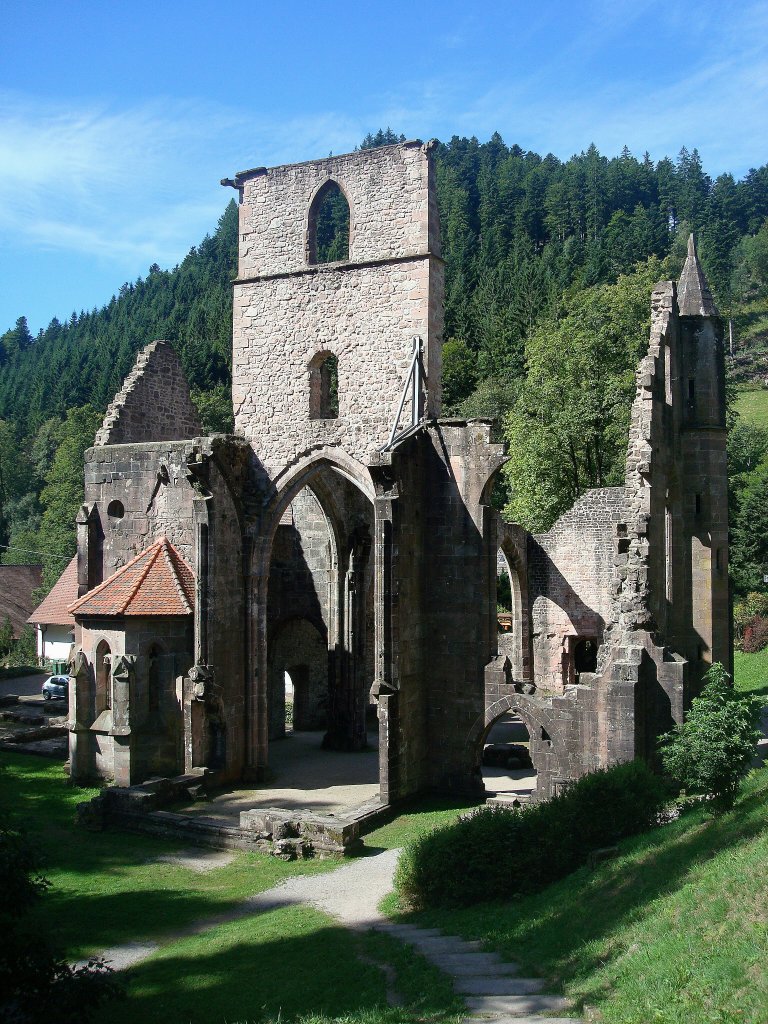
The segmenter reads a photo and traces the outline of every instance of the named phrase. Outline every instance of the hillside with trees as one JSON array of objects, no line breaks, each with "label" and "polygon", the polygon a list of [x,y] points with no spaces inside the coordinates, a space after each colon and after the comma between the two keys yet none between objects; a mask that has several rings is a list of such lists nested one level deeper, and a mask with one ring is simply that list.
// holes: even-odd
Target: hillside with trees
[{"label": "hillside with trees", "polygon": [[[657,162],[625,151],[610,159],[593,146],[565,161],[506,145],[497,133],[488,142],[456,137],[436,148],[436,172],[446,273],[446,326],[444,350],[444,408],[460,415],[494,415],[510,445],[511,459],[495,498],[514,519],[535,530],[545,529],[587,488],[621,482],[636,361],[647,343],[650,292],[655,281],[679,274],[689,231],[696,231],[700,256],[723,316],[734,324],[735,350],[729,366],[739,387],[761,387],[768,372],[768,165],[751,170],[741,181],[726,173],[711,179],[695,149]],[[231,430],[229,395],[231,349],[231,282],[237,266],[237,207],[230,201],[216,228],[170,272],[151,266],[146,277],[125,285],[103,309],[71,314],[32,337],[23,316],[0,338],[0,552],[3,562],[44,562],[49,585],[74,551],[73,516],[81,500],[81,452],[92,443],[94,427],[132,365],[137,351],[154,337],[171,340],[179,352],[207,430]],[[739,592],[753,590],[768,561],[768,532],[755,530],[754,517],[768,500],[768,432],[742,421],[732,433],[732,504],[734,581]],[[365,137],[363,148],[399,140],[390,129]]]}]

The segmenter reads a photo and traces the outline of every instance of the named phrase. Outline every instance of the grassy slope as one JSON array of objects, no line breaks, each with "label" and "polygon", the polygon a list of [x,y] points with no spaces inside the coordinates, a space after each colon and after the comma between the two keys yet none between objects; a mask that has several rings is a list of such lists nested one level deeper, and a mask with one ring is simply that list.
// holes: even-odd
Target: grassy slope
[{"label": "grassy slope", "polygon": [[759,428],[768,428],[768,388],[754,388],[741,391],[735,403],[735,409],[744,420]]},{"label": "grassy slope", "polygon": [[740,651],[734,651],[734,683],[737,690],[746,693],[752,693],[768,697],[768,648],[751,655]]},{"label": "grassy slope", "polygon": [[[464,909],[433,911],[409,917],[454,933],[483,940],[486,946],[522,963],[526,970],[543,973],[579,1005],[596,1008],[595,1018],[610,1024],[766,1024],[768,1015],[768,776],[764,769],[748,777],[734,811],[717,819],[700,807],[675,822],[622,844],[620,856],[593,869],[584,868],[540,893],[510,902],[493,902]],[[736,655],[735,680],[740,691],[768,694],[768,653]],[[396,914],[396,905],[390,897],[386,907]]]},{"label": "grassy slope", "polygon": [[666,826],[622,844],[620,856],[591,870],[584,868],[538,894],[507,903],[496,902],[465,909],[427,912],[416,916],[420,922],[484,941],[485,945],[521,962],[526,969],[542,972],[578,1004],[597,1007],[605,1024],[730,1024],[738,1021],[765,1024],[768,998],[768,773],[763,770],[749,779],[733,812],[714,820],[701,808]]}]

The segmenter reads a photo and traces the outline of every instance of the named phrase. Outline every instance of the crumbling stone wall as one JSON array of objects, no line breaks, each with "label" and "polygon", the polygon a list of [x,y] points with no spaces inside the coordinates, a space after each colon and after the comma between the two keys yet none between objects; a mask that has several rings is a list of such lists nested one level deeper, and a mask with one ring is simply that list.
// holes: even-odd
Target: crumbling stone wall
[{"label": "crumbling stone wall", "polygon": [[[225,763],[220,766],[224,777],[240,775],[245,757],[245,739],[242,724],[245,715],[244,638],[246,634],[242,507],[249,465],[249,446],[233,438],[217,437],[186,441],[97,446],[85,452],[85,502],[79,521],[78,548],[80,594],[111,575],[160,536],[167,536],[195,571],[197,595],[193,644],[189,652],[189,663],[206,667],[206,682],[200,699],[204,714],[214,716],[220,724]],[[160,749],[168,744],[156,729],[153,754],[148,740],[132,771],[161,757]],[[100,763],[106,772],[111,746],[105,739]],[[86,643],[85,629],[76,625],[76,648]],[[125,637],[128,628],[124,624],[115,635]],[[202,748],[191,760],[206,758]]]},{"label": "crumbling stone wall", "polygon": [[95,441],[97,446],[192,438],[203,434],[199,416],[191,400],[187,381],[176,353],[167,341],[158,340],[150,343],[139,353],[134,367],[108,409]]},{"label": "crumbling stone wall", "polygon": [[565,686],[574,683],[573,650],[575,637],[593,638],[599,646],[602,642],[605,628],[614,618],[612,591],[615,569],[617,525],[626,518],[624,488],[598,488],[587,492],[555,524],[548,533],[530,538],[528,560],[530,577],[535,674],[537,687],[549,693],[562,693]]}]

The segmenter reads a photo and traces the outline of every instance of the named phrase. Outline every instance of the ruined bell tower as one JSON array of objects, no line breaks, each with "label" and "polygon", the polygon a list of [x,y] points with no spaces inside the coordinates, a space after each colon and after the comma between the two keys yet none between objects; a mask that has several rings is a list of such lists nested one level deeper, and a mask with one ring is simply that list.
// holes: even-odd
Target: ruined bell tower
[{"label": "ruined bell tower", "polygon": [[[358,461],[386,443],[411,359],[414,337],[422,338],[423,412],[435,417],[440,411],[440,347],[442,339],[443,272],[430,145],[415,141],[301,164],[246,170],[230,181],[241,194],[239,267],[234,289],[233,338],[233,401],[237,434],[247,437],[270,476],[297,454],[318,445],[337,445]],[[349,245],[343,259],[328,263],[317,262],[317,213],[330,185],[337,186],[349,207]],[[338,366],[338,410],[322,408],[322,368],[330,356]]]}]

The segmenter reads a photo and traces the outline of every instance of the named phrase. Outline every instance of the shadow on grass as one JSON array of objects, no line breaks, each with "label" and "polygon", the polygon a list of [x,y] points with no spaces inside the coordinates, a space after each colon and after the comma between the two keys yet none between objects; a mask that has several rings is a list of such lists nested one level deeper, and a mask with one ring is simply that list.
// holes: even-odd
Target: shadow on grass
[{"label": "shadow on grass", "polygon": [[29,916],[30,922],[46,932],[54,946],[65,951],[68,959],[79,959],[127,942],[160,941],[192,927],[201,920],[212,923],[235,913],[240,901],[236,899],[217,898],[201,893],[139,888],[130,891],[89,894],[68,892],[54,887]]},{"label": "shadow on grass", "polygon": [[[625,924],[641,919],[653,901],[679,890],[696,866],[764,832],[768,826],[766,811],[766,782],[741,796],[734,811],[713,820],[701,809],[692,811],[676,822],[621,844],[621,856],[594,869],[582,868],[539,893],[504,902],[489,903],[466,908],[425,911],[405,918],[483,941],[489,947],[520,963],[524,970],[543,973],[555,983],[565,984],[587,978],[624,950],[610,940]],[[602,995],[599,986],[584,992],[588,1002]],[[599,955],[587,955],[587,946],[603,941]]]},{"label": "shadow on grass", "polygon": [[[292,907],[261,914],[173,944],[126,973],[128,989],[126,1000],[104,1008],[103,1013],[114,1024],[139,1021],[148,1024],[182,1021],[192,1024],[218,1024],[225,1021],[291,1020],[309,1015],[356,1021],[399,1023],[416,1019],[409,1009],[387,1009],[385,975],[370,958],[381,949],[369,945],[368,938],[333,925],[328,918],[309,907]],[[444,1016],[457,1010],[453,998],[440,991],[433,998],[422,986],[418,1017]]]}]

